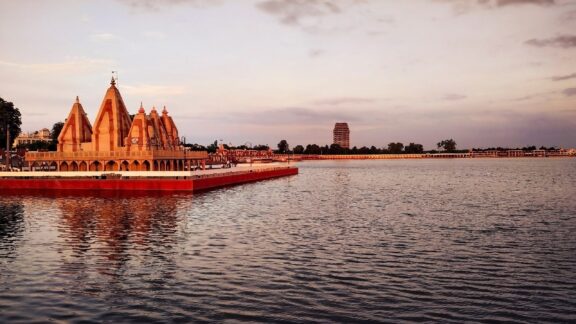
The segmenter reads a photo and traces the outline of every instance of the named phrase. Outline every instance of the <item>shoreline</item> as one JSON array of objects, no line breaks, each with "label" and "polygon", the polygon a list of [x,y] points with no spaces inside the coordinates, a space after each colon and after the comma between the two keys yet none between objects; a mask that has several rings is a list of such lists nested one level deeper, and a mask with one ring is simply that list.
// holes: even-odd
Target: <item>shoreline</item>
[{"label": "shoreline", "polygon": [[435,154],[384,154],[362,155],[277,155],[285,160],[294,161],[336,160],[382,160],[405,159],[477,159],[513,159],[526,158],[530,159],[539,158],[575,158],[576,156],[572,154],[528,155],[505,155],[489,154],[461,153],[439,153]]}]

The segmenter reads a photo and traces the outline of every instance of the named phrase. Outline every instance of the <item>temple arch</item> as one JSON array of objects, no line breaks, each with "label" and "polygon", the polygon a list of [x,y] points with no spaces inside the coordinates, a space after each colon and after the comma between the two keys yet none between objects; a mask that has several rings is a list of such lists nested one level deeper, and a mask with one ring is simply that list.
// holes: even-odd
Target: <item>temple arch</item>
[{"label": "temple arch", "polygon": [[118,170],[118,166],[116,162],[113,160],[111,160],[106,163],[104,171],[116,171]]},{"label": "temple arch", "polygon": [[129,162],[125,160],[121,162],[120,167],[120,171],[130,171]]},{"label": "temple arch", "polygon": [[142,169],[144,171],[149,171],[151,170],[151,166],[149,161],[147,160],[145,160],[142,164],[141,170]]},{"label": "temple arch", "polygon": [[81,171],[87,171],[88,169],[87,163],[84,161],[82,161],[78,166],[78,170]]},{"label": "temple arch", "polygon": [[132,171],[140,171],[140,166],[141,168],[139,161],[135,160],[130,164],[129,170]]},{"label": "temple arch", "polygon": [[78,166],[77,162],[74,161],[70,163],[69,168],[70,171],[78,171]]},{"label": "temple arch", "polygon": [[102,170],[102,166],[100,162],[98,161],[93,161],[90,166],[89,170],[92,171],[100,171]]}]

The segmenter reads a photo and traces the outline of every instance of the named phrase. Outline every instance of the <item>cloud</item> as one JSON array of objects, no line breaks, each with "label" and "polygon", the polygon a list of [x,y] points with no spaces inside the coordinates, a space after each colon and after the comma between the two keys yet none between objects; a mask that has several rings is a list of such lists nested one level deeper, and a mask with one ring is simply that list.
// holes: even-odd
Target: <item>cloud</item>
[{"label": "cloud", "polygon": [[90,38],[95,41],[101,41],[106,42],[118,40],[120,39],[120,37],[114,34],[110,33],[98,33],[90,35]]},{"label": "cloud", "polygon": [[554,76],[550,78],[553,81],[562,81],[576,78],[576,73],[571,73],[573,74],[558,76]]},{"label": "cloud", "polygon": [[567,48],[576,47],[576,35],[561,35],[559,36],[550,38],[542,39],[532,39],[525,41],[525,44],[532,46],[539,47],[550,47]]},{"label": "cloud", "polygon": [[565,89],[561,92],[566,96],[570,96],[568,97],[575,96],[576,96],[576,88],[566,88],[568,89]]},{"label": "cloud", "polygon": [[67,61],[55,63],[24,63],[4,61],[0,60],[0,66],[25,70],[37,73],[71,72],[81,72],[96,71],[104,69],[107,69],[114,64],[115,61],[103,59],[81,58],[69,58]]},{"label": "cloud", "polygon": [[348,111],[324,110],[320,110],[307,107],[275,107],[256,112],[229,112],[222,114],[198,117],[208,122],[215,121],[219,123],[227,123],[237,125],[257,125],[258,127],[267,126],[280,126],[295,125],[299,126],[306,125],[321,125],[330,124],[336,121],[358,122],[363,121],[364,116],[374,116],[375,111],[361,110]]},{"label": "cloud", "polygon": [[257,3],[255,7],[263,12],[272,16],[279,20],[280,23],[290,26],[302,27],[305,31],[312,32],[327,31],[318,28],[320,18],[338,15],[343,13],[352,7],[367,2],[367,0],[265,0]]},{"label": "cloud", "polygon": [[120,85],[121,89],[127,93],[125,94],[144,96],[142,95],[158,97],[159,96],[169,96],[180,95],[186,93],[186,87],[182,86],[168,86],[158,85],[142,84],[133,86],[129,85]]},{"label": "cloud", "polygon": [[206,7],[220,4],[225,0],[116,0],[123,4],[139,10],[156,11],[160,10],[164,7],[180,5],[188,5],[196,7]]},{"label": "cloud", "polygon": [[556,5],[556,0],[432,0],[436,2],[452,3],[457,14],[462,14],[467,13],[472,10],[478,8],[499,8],[511,6],[525,5],[551,6]]},{"label": "cloud", "polygon": [[344,97],[340,98],[336,98],[326,99],[313,102],[318,105],[337,106],[343,105],[346,104],[354,105],[365,104],[375,103],[377,99],[371,98],[349,97]]},{"label": "cloud", "polygon": [[555,0],[496,0],[496,5],[500,7],[510,5],[528,4],[539,5],[553,5],[556,3]]},{"label": "cloud", "polygon": [[563,14],[561,18],[562,18],[562,20],[569,22],[568,21],[576,20],[576,10],[572,10]]},{"label": "cloud", "polygon": [[325,54],[325,52],[324,50],[316,49],[312,49],[314,50],[310,50],[308,54],[310,56],[308,57],[315,58],[321,56]]},{"label": "cloud", "polygon": [[341,13],[340,6],[336,5],[336,1],[312,0],[268,0],[259,3],[255,6],[263,11],[278,18],[283,24],[290,25],[299,25],[302,19],[310,17],[322,16]]},{"label": "cloud", "polygon": [[468,6],[477,4],[478,5],[492,7],[501,7],[513,5],[538,5],[542,6],[555,5],[557,0],[434,0],[437,2],[442,2],[453,3],[457,5],[462,5],[460,6],[468,5]]},{"label": "cloud", "polygon": [[456,94],[447,94],[441,99],[444,101],[454,101],[466,99],[467,97],[466,95]]}]

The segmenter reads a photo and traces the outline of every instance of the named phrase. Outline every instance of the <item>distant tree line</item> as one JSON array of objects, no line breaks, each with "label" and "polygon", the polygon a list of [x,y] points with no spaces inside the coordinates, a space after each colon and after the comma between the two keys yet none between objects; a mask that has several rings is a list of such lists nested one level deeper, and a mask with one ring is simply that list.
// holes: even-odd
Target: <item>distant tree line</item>
[{"label": "distant tree line", "polygon": [[[295,145],[291,151],[287,140],[281,140],[278,144],[278,149],[274,152],[279,153],[285,153],[319,155],[323,154],[338,155],[348,155],[393,154],[412,154],[433,153],[437,153],[437,150],[425,151],[422,144],[410,143],[406,146],[400,142],[392,142],[385,146],[380,148],[375,146],[368,147],[364,146],[360,147],[344,148],[337,144],[334,144],[322,146],[315,144],[309,144],[304,147],[303,145]],[[446,152],[461,152],[456,149],[456,142],[452,139],[444,140],[437,144],[438,148]]]},{"label": "distant tree line", "polygon": [[[191,151],[206,151],[209,153],[215,153],[218,148],[218,142],[216,139],[214,142],[206,146],[199,144],[182,144],[186,147],[190,148]],[[260,151],[264,150],[268,150],[271,148],[267,145],[259,144],[254,146],[244,145],[235,146],[226,144],[223,144],[223,147],[228,150],[258,150]]]}]

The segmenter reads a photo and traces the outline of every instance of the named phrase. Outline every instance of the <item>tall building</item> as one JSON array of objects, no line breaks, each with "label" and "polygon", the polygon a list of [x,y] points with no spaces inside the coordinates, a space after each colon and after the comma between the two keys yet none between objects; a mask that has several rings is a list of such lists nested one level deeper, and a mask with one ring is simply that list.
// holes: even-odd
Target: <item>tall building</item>
[{"label": "tall building", "polygon": [[347,123],[336,123],[333,132],[333,143],[339,145],[343,148],[350,148],[350,131]]}]

